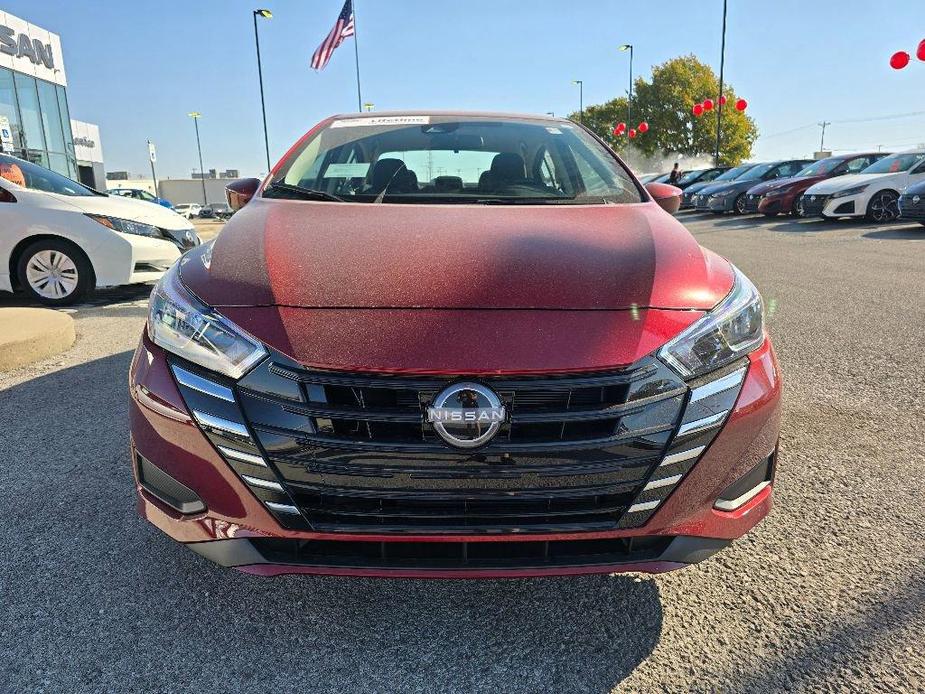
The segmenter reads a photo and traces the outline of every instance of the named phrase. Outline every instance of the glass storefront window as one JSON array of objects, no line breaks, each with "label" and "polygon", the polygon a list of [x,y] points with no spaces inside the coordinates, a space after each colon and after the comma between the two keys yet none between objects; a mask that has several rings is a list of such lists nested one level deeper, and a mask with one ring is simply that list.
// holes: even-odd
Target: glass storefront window
[{"label": "glass storefront window", "polygon": [[21,123],[26,148],[38,150],[47,149],[43,130],[36,83],[36,79],[16,72],[14,77],[22,122]]},{"label": "glass storefront window", "polygon": [[20,129],[18,106],[13,81],[13,72],[4,68],[0,68],[0,115],[5,116],[9,121],[13,137],[13,149],[23,148],[21,128]]},{"label": "glass storefront window", "polygon": [[41,80],[37,80],[38,91],[41,116],[46,143],[46,148],[51,152],[65,155],[66,151],[65,140],[62,117],[54,84]]}]

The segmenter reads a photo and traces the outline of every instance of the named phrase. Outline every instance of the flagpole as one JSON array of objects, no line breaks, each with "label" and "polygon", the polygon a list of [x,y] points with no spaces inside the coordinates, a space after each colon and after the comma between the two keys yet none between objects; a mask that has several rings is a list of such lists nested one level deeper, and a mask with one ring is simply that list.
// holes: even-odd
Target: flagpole
[{"label": "flagpole", "polygon": [[357,30],[356,7],[356,0],[354,0],[353,5],[354,40],[355,52],[356,79],[357,85],[358,109],[359,113],[363,111],[361,90],[360,73],[358,51]]}]

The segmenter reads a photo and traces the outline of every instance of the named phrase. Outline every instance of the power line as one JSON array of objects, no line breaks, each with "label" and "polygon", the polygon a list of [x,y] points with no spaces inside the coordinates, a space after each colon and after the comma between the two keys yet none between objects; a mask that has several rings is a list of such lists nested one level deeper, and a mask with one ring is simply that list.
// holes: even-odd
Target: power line
[{"label": "power line", "polygon": [[[849,119],[845,119],[828,122],[829,125],[862,123],[898,119],[906,118],[925,115],[925,111],[918,111],[905,113]],[[761,135],[758,140],[769,139],[820,126],[820,123],[809,123],[786,130],[766,135]]]}]

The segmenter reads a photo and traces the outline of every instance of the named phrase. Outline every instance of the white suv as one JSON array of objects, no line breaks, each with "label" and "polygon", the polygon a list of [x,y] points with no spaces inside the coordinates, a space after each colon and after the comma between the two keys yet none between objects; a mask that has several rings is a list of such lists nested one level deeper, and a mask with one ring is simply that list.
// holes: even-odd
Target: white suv
[{"label": "white suv", "polygon": [[925,150],[910,150],[885,157],[858,173],[824,180],[807,189],[800,200],[804,216],[821,216],[827,218],[852,217],[865,217],[872,222],[881,223],[893,221],[899,217],[898,198],[908,186],[925,180]]}]

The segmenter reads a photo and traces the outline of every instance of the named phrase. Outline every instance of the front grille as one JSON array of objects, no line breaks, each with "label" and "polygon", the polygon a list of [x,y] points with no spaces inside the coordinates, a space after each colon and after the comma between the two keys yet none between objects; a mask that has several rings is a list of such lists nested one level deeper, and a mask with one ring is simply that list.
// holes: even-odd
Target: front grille
[{"label": "front grille", "polygon": [[[238,391],[244,414],[286,484],[293,501],[315,530],[398,532],[410,530],[445,533],[506,531],[511,532],[585,530],[614,528],[665,449],[681,414],[686,386],[662,364],[651,358],[631,370],[589,375],[479,379],[499,394],[510,416],[489,445],[473,451],[453,449],[441,440],[424,415],[427,405],[454,379],[390,376],[312,371],[271,359],[243,380]],[[283,396],[277,384],[288,383],[293,390]]]},{"label": "front grille", "polygon": [[801,198],[803,216],[821,216],[824,209],[831,196],[826,195],[804,195]]},{"label": "front grille", "polygon": [[362,534],[405,533],[445,535],[601,531],[643,525],[696,462],[721,427],[738,394],[745,371],[741,362],[709,377],[704,384],[686,383],[655,357],[644,358],[630,368],[602,373],[527,377],[487,377],[476,379],[499,395],[508,413],[504,424],[488,445],[470,450],[454,448],[439,438],[424,413],[437,393],[457,379],[307,370],[278,353],[273,354],[235,384],[172,357],[172,371],[188,408],[221,455],[282,525],[293,530]]},{"label": "front grille", "polygon": [[746,196],[743,208],[744,213],[758,213],[758,208],[763,196],[759,194],[750,194]]},{"label": "front grille", "polygon": [[899,203],[902,219],[909,219],[919,221],[925,221],[925,195],[919,194],[912,195],[906,194],[901,197]]}]

